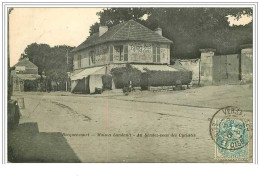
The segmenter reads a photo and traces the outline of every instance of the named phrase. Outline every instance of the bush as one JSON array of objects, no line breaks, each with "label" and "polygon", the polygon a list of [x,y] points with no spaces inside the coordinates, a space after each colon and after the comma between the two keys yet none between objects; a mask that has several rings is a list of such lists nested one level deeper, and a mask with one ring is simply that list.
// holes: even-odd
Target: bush
[{"label": "bush", "polygon": [[115,85],[116,88],[123,88],[123,87],[128,85],[130,80],[132,81],[132,86],[134,87],[138,86],[145,90],[150,86],[172,86],[177,84],[178,83],[185,85],[190,83],[192,79],[192,72],[190,71],[152,71],[148,70],[144,73],[143,73],[137,69],[128,66],[126,67],[120,67],[112,69],[111,71]]},{"label": "bush", "polygon": [[147,71],[148,76],[149,86],[168,86],[177,85],[177,83],[181,83],[183,85],[189,84],[191,82],[192,78],[192,72],[190,71]]},{"label": "bush", "polygon": [[37,91],[38,87],[38,81],[36,80],[25,80],[24,83],[24,91]]},{"label": "bush", "polygon": [[113,68],[111,71],[111,72],[115,86],[115,88],[123,88],[123,87],[128,85],[130,80],[131,82],[132,80],[132,85],[133,87],[140,86],[141,80],[141,76],[142,72],[137,69],[133,68],[129,66],[125,66],[127,67],[121,67]]}]

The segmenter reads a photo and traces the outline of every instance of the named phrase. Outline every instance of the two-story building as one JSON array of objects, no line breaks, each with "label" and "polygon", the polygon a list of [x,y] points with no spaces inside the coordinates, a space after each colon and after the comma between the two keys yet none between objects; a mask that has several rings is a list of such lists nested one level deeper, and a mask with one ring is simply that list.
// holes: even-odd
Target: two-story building
[{"label": "two-story building", "polygon": [[150,69],[156,70],[157,69],[155,65],[160,65],[159,69],[167,70],[174,71],[172,67],[166,66],[170,64],[170,45],[172,41],[162,36],[162,29],[158,28],[157,30],[153,31],[137,22],[133,20],[129,20],[129,21],[121,23],[110,28],[106,26],[100,26],[99,31],[90,36],[81,44],[73,50],[74,54],[74,70],[71,76],[72,85],[71,88],[72,92],[81,91],[79,90],[87,86],[91,89],[85,90],[93,93],[94,87],[102,87],[102,81],[101,76],[105,74],[110,74],[111,69],[117,67],[123,67],[129,64],[143,71],[144,67],[149,69],[149,65],[154,65]]},{"label": "two-story building", "polygon": [[37,79],[41,78],[40,77],[40,75],[38,75],[38,67],[34,64],[31,62],[30,62],[28,58],[26,58],[16,63],[18,64],[14,65],[14,70],[11,71],[11,75],[13,88],[13,91],[26,91],[37,90]]}]

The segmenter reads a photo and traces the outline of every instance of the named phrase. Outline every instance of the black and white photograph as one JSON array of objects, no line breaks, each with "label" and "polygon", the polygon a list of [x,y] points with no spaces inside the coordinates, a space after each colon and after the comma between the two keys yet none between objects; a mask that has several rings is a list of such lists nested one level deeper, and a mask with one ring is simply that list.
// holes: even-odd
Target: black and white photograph
[{"label": "black and white photograph", "polygon": [[253,79],[253,7],[231,7],[227,8],[215,7],[157,7],[62,8],[35,8],[15,7],[8,9],[8,135],[8,162],[15,163],[151,163],[244,162],[253,162]]}]

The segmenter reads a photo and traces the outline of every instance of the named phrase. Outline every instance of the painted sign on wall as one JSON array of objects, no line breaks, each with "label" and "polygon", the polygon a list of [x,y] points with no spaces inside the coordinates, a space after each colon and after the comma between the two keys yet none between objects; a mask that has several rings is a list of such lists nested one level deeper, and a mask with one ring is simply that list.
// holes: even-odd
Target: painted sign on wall
[{"label": "painted sign on wall", "polygon": [[168,58],[167,49],[165,48],[160,48],[160,52],[161,60],[162,63],[168,63]]},{"label": "painted sign on wall", "polygon": [[150,43],[133,42],[129,44],[129,57],[130,61],[150,62],[154,61],[153,60],[152,48],[152,44]]}]

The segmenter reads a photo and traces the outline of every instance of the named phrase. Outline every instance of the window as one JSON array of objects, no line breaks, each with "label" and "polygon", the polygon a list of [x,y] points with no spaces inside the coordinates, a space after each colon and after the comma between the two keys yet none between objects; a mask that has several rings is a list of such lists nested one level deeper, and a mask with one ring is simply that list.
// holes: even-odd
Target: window
[{"label": "window", "polygon": [[160,47],[158,46],[153,45],[153,62],[160,62]]},{"label": "window", "polygon": [[117,45],[115,46],[110,46],[110,61],[128,61],[128,45]]},{"label": "window", "polygon": [[114,46],[115,52],[115,59],[118,61],[123,61],[123,45],[116,45],[118,46]]},{"label": "window", "polygon": [[81,68],[81,55],[78,55],[78,68]]},{"label": "window", "polygon": [[124,61],[128,61],[128,45],[125,45],[124,48]]}]

